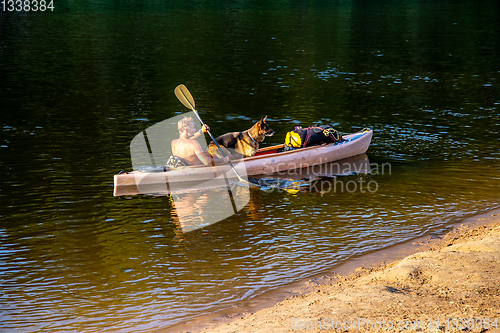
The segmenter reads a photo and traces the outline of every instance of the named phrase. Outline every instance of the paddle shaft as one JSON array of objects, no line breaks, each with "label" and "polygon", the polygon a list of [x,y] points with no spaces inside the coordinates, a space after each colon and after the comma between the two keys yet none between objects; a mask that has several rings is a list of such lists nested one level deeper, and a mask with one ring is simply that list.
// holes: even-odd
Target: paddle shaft
[{"label": "paddle shaft", "polygon": [[[226,157],[225,153],[224,152],[218,143],[214,138],[210,131],[207,128],[207,131],[212,140],[216,145],[219,149],[224,157]],[[193,109],[193,111],[197,117],[200,122],[201,122],[202,126],[202,128],[205,124],[202,120],[197,111]],[[231,164],[232,165],[230,161],[228,161],[230,165]]]},{"label": "paddle shaft", "polygon": [[[220,146],[211,133],[207,128],[207,131],[212,140],[216,145],[224,157],[226,157],[226,155]],[[242,178],[236,170],[230,160],[228,160],[228,163],[231,167],[240,181],[246,182],[248,182],[243,179]],[[202,128],[205,124],[201,118],[198,113],[195,109],[192,109],[192,110],[195,114],[200,122],[201,122],[202,126]]]}]

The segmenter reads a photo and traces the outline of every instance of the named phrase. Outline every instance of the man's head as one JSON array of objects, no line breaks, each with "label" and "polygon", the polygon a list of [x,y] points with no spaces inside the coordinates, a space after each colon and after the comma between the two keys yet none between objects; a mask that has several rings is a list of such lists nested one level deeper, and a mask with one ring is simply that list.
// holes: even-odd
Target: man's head
[{"label": "man's head", "polygon": [[179,134],[181,134],[187,129],[189,130],[187,131],[194,130],[194,125],[192,117],[188,117],[186,116],[178,122],[178,128]]}]

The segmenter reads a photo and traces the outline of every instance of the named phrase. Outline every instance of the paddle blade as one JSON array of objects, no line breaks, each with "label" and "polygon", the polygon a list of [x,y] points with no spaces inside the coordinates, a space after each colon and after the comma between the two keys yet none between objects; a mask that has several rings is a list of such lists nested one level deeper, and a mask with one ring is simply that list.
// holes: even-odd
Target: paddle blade
[{"label": "paddle blade", "polygon": [[174,92],[176,96],[183,105],[190,109],[194,111],[195,109],[195,102],[191,94],[184,84],[180,84],[175,88]]}]

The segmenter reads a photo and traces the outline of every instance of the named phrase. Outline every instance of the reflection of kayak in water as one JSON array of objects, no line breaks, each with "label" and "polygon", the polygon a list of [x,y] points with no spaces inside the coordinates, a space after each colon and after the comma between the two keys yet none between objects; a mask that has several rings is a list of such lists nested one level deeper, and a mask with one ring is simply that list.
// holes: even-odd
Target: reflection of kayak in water
[{"label": "reflection of kayak in water", "polygon": [[[222,220],[238,212],[251,200],[248,186],[241,186],[221,178],[184,187],[179,187],[172,191],[172,201],[175,208],[172,212],[174,221],[184,233],[203,228]],[[261,191],[285,191],[293,194],[299,192],[321,192],[328,188],[332,188],[332,184],[324,184],[323,181],[330,182],[336,177],[353,175],[366,174],[370,172],[370,165],[366,154],[361,154],[346,159],[312,166],[307,168],[290,170],[270,175],[258,175],[257,178],[250,177],[250,181],[259,185]],[[153,193],[154,185],[150,187],[149,193]]]},{"label": "reflection of kayak in water", "polygon": [[[213,181],[208,181],[191,187],[177,188],[177,191],[172,191],[172,201],[175,208],[172,212],[174,221],[181,229],[183,233],[206,227],[230,216],[242,209],[250,200],[249,188],[228,182],[224,178]],[[366,154],[362,154],[342,160],[312,166],[307,168],[290,170],[275,174],[258,176],[258,178],[251,177],[250,181],[259,185],[260,190],[272,192],[276,190],[283,191],[293,194],[299,192],[321,192],[336,185],[327,184],[322,182],[330,182],[338,176],[344,176],[366,174],[370,172],[370,165]]]},{"label": "reflection of kayak in water", "polygon": [[[274,174],[285,174],[289,170],[301,169],[336,161],[361,154],[367,152],[373,133],[370,129],[360,132],[343,136],[343,141],[281,152],[283,145],[278,145],[259,149],[254,156],[231,161],[239,174],[244,177]],[[188,188],[185,184],[189,182],[202,182],[219,177],[236,177],[228,164],[215,166],[195,166],[183,167],[172,170],[152,172],[136,171],[120,174],[114,176],[114,195],[118,196],[145,193],[161,193],[168,194],[170,187],[182,183],[181,188]],[[316,172],[311,168],[312,173]]]}]

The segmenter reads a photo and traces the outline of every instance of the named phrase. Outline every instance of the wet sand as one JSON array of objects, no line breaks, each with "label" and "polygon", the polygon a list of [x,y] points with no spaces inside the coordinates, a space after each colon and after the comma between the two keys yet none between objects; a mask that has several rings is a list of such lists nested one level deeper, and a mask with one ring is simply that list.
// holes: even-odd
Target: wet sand
[{"label": "wet sand", "polygon": [[311,284],[312,292],[292,296],[274,305],[252,313],[231,313],[221,320],[188,325],[179,331],[189,332],[294,332],[298,331],[319,332],[331,330],[348,331],[408,332],[413,331],[436,332],[480,332],[496,330],[500,325],[500,210],[495,210],[457,223],[453,230],[440,239],[423,238],[418,241],[418,251],[400,260],[376,266],[363,265],[350,274],[329,274],[320,279],[305,280],[304,285]]}]

